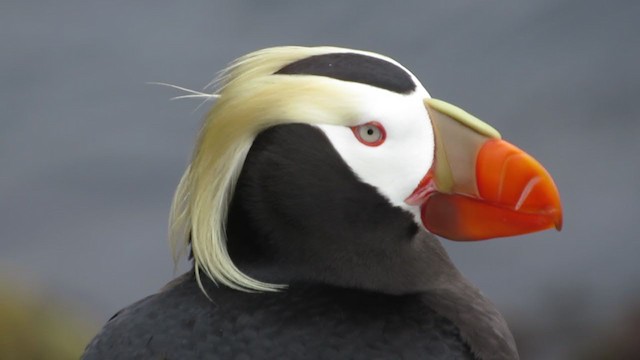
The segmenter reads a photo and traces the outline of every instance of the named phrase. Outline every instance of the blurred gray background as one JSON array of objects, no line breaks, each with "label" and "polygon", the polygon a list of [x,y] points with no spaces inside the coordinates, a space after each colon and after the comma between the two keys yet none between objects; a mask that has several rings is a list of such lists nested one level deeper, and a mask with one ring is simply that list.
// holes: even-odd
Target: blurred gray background
[{"label": "blurred gray background", "polygon": [[4,291],[25,287],[50,301],[55,301],[66,315],[83,319],[93,331],[118,309],[158,289],[175,275],[165,230],[172,193],[188,160],[205,108],[196,101],[167,101],[181,92],[145,83],[157,80],[201,90],[231,59],[257,49],[277,45],[335,45],[376,51],[394,57],[417,75],[432,95],[460,106],[495,126],[505,138],[537,157],[553,175],[562,195],[565,215],[565,230],[476,243],[445,243],[456,263],[501,309],[513,327],[525,358],[542,359],[593,358],[594,350],[608,346],[640,308],[640,244],[637,233],[640,193],[637,188],[640,177],[640,2],[564,0],[518,1],[312,1],[152,1],[3,1],[0,6],[0,280],[11,284]]}]

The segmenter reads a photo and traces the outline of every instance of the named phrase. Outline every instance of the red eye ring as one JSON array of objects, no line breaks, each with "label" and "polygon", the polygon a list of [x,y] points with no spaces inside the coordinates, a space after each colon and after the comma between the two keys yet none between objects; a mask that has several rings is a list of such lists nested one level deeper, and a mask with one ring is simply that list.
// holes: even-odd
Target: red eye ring
[{"label": "red eye ring", "polygon": [[358,140],[363,144],[368,146],[375,147],[383,144],[386,138],[386,132],[384,128],[380,123],[376,121],[372,121],[367,123],[356,126],[351,127],[351,129]]}]

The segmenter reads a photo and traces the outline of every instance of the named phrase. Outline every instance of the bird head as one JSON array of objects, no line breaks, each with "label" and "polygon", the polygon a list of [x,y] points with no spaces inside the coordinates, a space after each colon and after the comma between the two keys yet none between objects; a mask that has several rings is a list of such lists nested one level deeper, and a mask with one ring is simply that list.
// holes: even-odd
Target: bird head
[{"label": "bird head", "polygon": [[[380,281],[391,283],[412,275],[399,272],[387,280],[384,272],[393,272],[405,262],[429,262],[415,234],[435,234],[451,240],[468,241],[523,234],[562,226],[560,197],[550,175],[533,157],[503,139],[497,130],[456,106],[432,98],[417,78],[395,60],[375,53],[332,47],[281,47],[262,50],[238,59],[222,74],[216,102],[207,115],[190,164],[177,189],[171,213],[171,235],[178,245],[191,246],[197,273],[204,272],[210,279],[240,290],[275,290],[279,287],[242,272],[229,252],[247,263],[261,264],[259,257],[276,259],[303,277],[329,277],[347,267],[352,275],[359,266],[364,273],[374,263],[380,265]],[[350,283],[347,276],[340,283]]]}]

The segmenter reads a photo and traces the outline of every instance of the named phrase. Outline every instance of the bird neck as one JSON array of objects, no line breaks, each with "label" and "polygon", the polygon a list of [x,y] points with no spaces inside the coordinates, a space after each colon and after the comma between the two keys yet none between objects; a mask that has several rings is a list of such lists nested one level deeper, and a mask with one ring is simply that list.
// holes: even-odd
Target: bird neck
[{"label": "bird neck", "polygon": [[322,132],[310,125],[288,124],[267,129],[256,138],[246,159],[229,208],[226,230],[228,252],[236,267],[253,279],[276,284],[318,284],[394,295],[421,294],[428,305],[458,326],[462,335],[476,353],[484,355],[483,359],[493,359],[489,352],[498,347],[505,356],[496,359],[517,359],[514,341],[504,320],[492,304],[472,285],[456,269],[438,239],[417,227],[412,214],[392,205],[372,186],[360,181],[335,151]]},{"label": "bird neck", "polygon": [[473,285],[456,270],[455,275],[450,275],[448,281],[430,289],[422,293],[423,300],[438,313],[452,321],[458,328],[463,339],[467,342],[474,353],[479,359],[512,360],[518,360],[519,356],[514,338],[506,322],[495,306]]}]

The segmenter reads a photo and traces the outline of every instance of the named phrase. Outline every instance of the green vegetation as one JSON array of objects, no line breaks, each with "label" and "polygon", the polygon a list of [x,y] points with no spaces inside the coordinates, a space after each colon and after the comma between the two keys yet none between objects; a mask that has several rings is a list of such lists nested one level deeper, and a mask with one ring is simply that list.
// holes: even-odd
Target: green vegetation
[{"label": "green vegetation", "polygon": [[87,343],[95,333],[95,327],[86,324],[77,318],[77,314],[70,314],[62,310],[58,303],[45,296],[39,296],[27,293],[16,292],[14,287],[0,285],[0,358],[6,360],[31,360],[46,359],[57,360],[78,359]]}]

